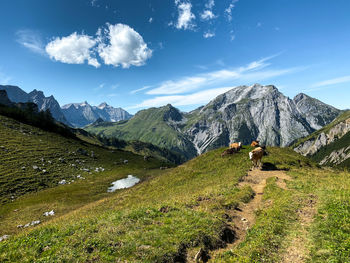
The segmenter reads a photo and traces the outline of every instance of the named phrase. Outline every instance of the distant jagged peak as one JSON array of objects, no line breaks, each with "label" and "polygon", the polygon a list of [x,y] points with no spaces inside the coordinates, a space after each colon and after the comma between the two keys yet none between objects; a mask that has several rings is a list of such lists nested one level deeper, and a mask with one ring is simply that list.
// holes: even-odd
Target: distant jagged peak
[{"label": "distant jagged peak", "polygon": [[29,93],[29,96],[33,97],[34,96],[45,98],[45,96],[43,92],[44,91],[39,91],[36,89],[35,89]]},{"label": "distant jagged peak", "polygon": [[83,107],[86,106],[90,106],[90,104],[86,101],[83,102],[79,105]]},{"label": "distant jagged peak", "polygon": [[77,103],[70,103],[62,106],[61,108],[63,109],[67,109],[73,107],[77,109],[81,107],[91,106],[90,105],[87,101],[83,101],[85,102]]},{"label": "distant jagged peak", "polygon": [[102,102],[101,104],[97,106],[99,109],[103,109],[107,107],[111,107],[105,102]]}]

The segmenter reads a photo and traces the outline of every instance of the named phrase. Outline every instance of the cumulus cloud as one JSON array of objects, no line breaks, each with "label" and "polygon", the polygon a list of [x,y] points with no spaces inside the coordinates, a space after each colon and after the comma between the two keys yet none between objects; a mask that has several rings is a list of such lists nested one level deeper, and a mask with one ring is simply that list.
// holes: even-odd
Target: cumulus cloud
[{"label": "cumulus cloud", "polygon": [[201,17],[202,20],[210,20],[216,18],[216,17],[212,11],[212,7],[213,8],[215,4],[214,0],[209,0],[205,6],[206,9],[202,12]]},{"label": "cumulus cloud", "polygon": [[131,66],[140,66],[145,64],[146,60],[152,56],[152,50],[148,48],[141,35],[133,29],[127,25],[121,24],[112,25],[107,23],[107,28],[99,28],[95,37],[84,34],[79,34],[75,32],[66,37],[57,37],[47,44],[45,50],[51,59],[65,63],[72,64],[84,64],[85,62],[97,68],[101,65],[96,56],[99,55],[105,65],[112,65],[116,67],[121,66],[124,68],[128,68]]},{"label": "cumulus cloud", "polygon": [[189,30],[194,29],[195,25],[193,20],[196,18],[192,11],[191,12],[192,4],[189,2],[182,2],[179,0],[175,0],[175,5],[177,6],[178,10],[178,19],[176,24],[175,25],[176,28],[179,29]]},{"label": "cumulus cloud", "polygon": [[205,32],[203,35],[204,38],[211,38],[215,36],[215,33],[211,32],[207,31],[209,32]]},{"label": "cumulus cloud", "polygon": [[[109,24],[105,32],[107,36],[103,38],[101,42],[98,46],[98,54],[103,60],[106,65],[112,65],[116,67],[120,66],[120,65],[124,68],[128,68],[132,65],[135,66],[139,66],[144,65],[146,60],[152,56],[152,50],[148,48],[141,35],[133,29],[127,25],[122,24],[118,24],[114,25]],[[103,39],[109,40],[107,45]]]},{"label": "cumulus cloud", "polygon": [[202,14],[201,13],[201,18],[204,20],[210,20],[215,18],[216,17],[211,10],[204,10]]},{"label": "cumulus cloud", "polygon": [[92,48],[96,45],[97,41],[91,37],[87,35],[82,34],[80,35],[75,32],[70,35],[66,37],[56,37],[52,42],[48,43],[45,49],[51,58],[57,61],[69,64],[84,64],[86,60],[90,66],[91,65],[97,68],[101,65],[94,56]]},{"label": "cumulus cloud", "polygon": [[45,50],[43,42],[41,37],[39,33],[35,31],[29,30],[20,30],[16,32],[16,37],[17,37],[16,41],[20,44],[28,49],[33,52],[42,55],[46,55]]}]

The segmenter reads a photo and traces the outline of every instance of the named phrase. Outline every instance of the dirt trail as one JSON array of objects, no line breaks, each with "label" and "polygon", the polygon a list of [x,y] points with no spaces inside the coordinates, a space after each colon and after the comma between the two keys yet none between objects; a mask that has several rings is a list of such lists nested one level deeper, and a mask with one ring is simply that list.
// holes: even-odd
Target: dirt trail
[{"label": "dirt trail", "polygon": [[316,213],[316,208],[317,198],[313,195],[309,195],[304,207],[298,210],[299,221],[297,227],[295,236],[291,237],[289,245],[286,249],[286,251],[282,257],[281,262],[286,263],[301,263],[305,262],[309,259],[308,254],[307,244],[309,243],[308,236],[308,228],[311,224],[313,222],[314,216]]},{"label": "dirt trail", "polygon": [[214,259],[216,254],[220,254],[225,251],[232,249],[244,240],[248,229],[249,229],[254,225],[255,221],[255,212],[259,209],[262,204],[262,198],[267,179],[271,177],[277,177],[277,185],[283,189],[288,190],[285,181],[293,180],[283,171],[277,170],[270,171],[258,170],[252,170],[244,177],[242,182],[239,183],[238,187],[242,187],[248,185],[252,188],[255,194],[254,198],[248,203],[240,205],[237,209],[229,212],[229,214],[232,218],[232,224],[235,231],[237,239],[233,243],[222,249],[216,250],[211,253],[211,258]]}]

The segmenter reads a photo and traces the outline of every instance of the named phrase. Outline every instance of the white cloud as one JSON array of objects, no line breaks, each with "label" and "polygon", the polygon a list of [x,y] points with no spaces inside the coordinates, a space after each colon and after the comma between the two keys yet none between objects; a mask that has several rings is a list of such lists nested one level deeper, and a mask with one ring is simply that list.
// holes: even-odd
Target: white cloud
[{"label": "white cloud", "polygon": [[16,37],[17,37],[16,41],[23,46],[27,48],[31,51],[38,54],[42,55],[46,55],[45,50],[45,48],[41,37],[39,33],[35,31],[29,30],[20,30],[16,32]]},{"label": "white cloud", "polygon": [[49,55],[51,59],[65,63],[70,64],[84,64],[86,60],[90,66],[91,65],[97,68],[101,65],[94,56],[92,49],[98,42],[90,36],[84,34],[80,35],[75,32],[70,35],[70,36],[61,38],[57,37],[52,41],[48,43],[45,49]]},{"label": "white cloud", "polygon": [[95,38],[84,34],[78,34],[75,32],[66,37],[57,37],[49,43],[47,44],[45,49],[50,58],[64,63],[73,64],[83,64],[87,61],[88,64],[97,68],[101,65],[96,58],[98,54],[105,64],[117,67],[121,65],[123,68],[127,68],[131,66],[139,66],[144,65],[146,60],[152,56],[152,50],[148,48],[141,35],[133,29],[127,25],[121,24],[112,25],[108,23],[106,29],[99,28]]},{"label": "white cloud", "polygon": [[254,61],[244,66],[232,69],[225,69],[184,77],[175,81],[171,80],[165,81],[157,87],[146,92],[146,94],[153,95],[170,95],[190,93],[196,90],[211,86],[224,85],[232,85],[232,82],[245,84],[250,83],[254,83],[271,78],[300,71],[305,69],[305,67],[298,67],[282,69],[266,69],[271,63],[266,62],[279,54],[273,56]]},{"label": "white cloud", "polygon": [[[118,24],[114,25],[108,24],[108,29],[104,29],[104,33],[108,36],[100,38],[101,43],[99,43],[98,48],[98,54],[103,60],[106,65],[112,65],[116,67],[120,66],[120,65],[124,68],[128,68],[132,65],[135,66],[139,66],[144,65],[146,60],[152,56],[152,50],[148,48],[141,35],[132,28],[127,25],[122,24]],[[105,43],[106,38],[108,40],[108,44]]]},{"label": "white cloud", "polygon": [[201,18],[204,20],[210,20],[215,18],[216,17],[211,10],[204,10],[202,14],[201,13]]},{"label": "white cloud", "polygon": [[216,17],[212,11],[212,7],[213,8],[215,4],[214,0],[209,0],[205,6],[206,10],[203,11],[201,15],[201,19],[204,20],[210,20],[216,18]]},{"label": "white cloud", "polygon": [[232,19],[232,12],[235,6],[235,2],[236,3],[240,0],[232,0],[232,2],[230,4],[225,10],[226,15],[228,20],[231,21]]},{"label": "white cloud", "polygon": [[215,33],[211,32],[207,31],[209,32],[205,32],[203,35],[204,38],[210,38],[215,36]]},{"label": "white cloud", "polygon": [[265,62],[272,57],[268,57],[248,64],[246,66],[234,69],[225,69],[206,73],[188,77],[181,78],[181,79],[176,81],[170,80],[164,82],[160,84],[160,86],[149,91],[146,93],[151,95],[162,94],[168,95],[173,94],[177,94],[189,92],[197,89],[201,87],[219,83],[223,81],[232,80],[240,78],[246,72],[264,68],[270,64]]},{"label": "white cloud", "polygon": [[134,94],[147,89],[151,88],[153,86],[144,86],[143,88],[137,89],[130,91],[130,94]]},{"label": "white cloud", "polygon": [[322,87],[332,85],[344,83],[350,82],[350,75],[348,75],[346,76],[340,77],[323,81],[319,82],[313,84],[312,87]]},{"label": "white cloud", "polygon": [[215,98],[217,96],[233,88],[234,87],[222,87],[224,88],[207,89],[209,90],[200,91],[192,94],[186,95],[161,96],[146,100],[141,103],[131,107],[128,107],[131,109],[136,108],[157,107],[165,105],[169,103],[175,106],[182,106],[193,105],[204,104]]},{"label": "white cloud", "polygon": [[178,8],[178,19],[176,24],[175,25],[176,28],[178,29],[182,29],[186,30],[191,29],[189,30],[194,29],[195,25],[193,21],[196,17],[195,16],[191,11],[192,5],[190,2],[182,2],[179,0],[175,0],[175,3]]}]

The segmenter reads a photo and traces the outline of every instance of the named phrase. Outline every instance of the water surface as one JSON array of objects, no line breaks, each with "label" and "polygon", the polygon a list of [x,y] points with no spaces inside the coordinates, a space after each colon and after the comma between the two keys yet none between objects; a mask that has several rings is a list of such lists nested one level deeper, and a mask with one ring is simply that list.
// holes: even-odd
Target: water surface
[{"label": "water surface", "polygon": [[129,188],[140,182],[140,179],[132,175],[128,175],[128,177],[123,179],[122,179],[112,182],[112,186],[108,188],[107,192],[113,192],[116,190],[120,189]]}]

